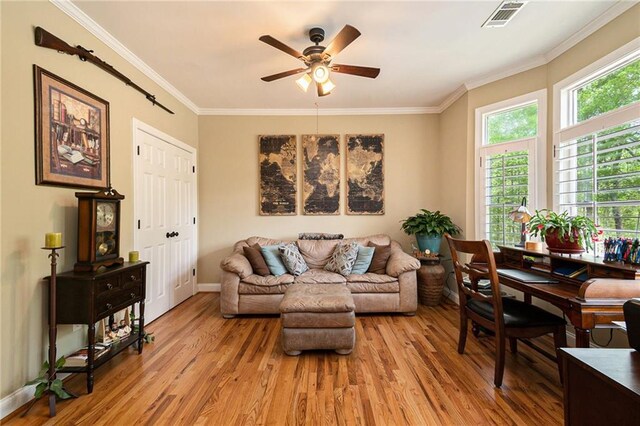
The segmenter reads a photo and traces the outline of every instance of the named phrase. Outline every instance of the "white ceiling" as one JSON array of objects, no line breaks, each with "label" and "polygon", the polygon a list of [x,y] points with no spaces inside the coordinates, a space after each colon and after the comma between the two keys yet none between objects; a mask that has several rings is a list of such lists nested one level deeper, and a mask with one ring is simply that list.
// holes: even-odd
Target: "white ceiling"
[{"label": "white ceiling", "polygon": [[[438,106],[462,84],[531,64],[582,30],[604,14],[606,20],[617,15],[608,10],[616,5],[616,1],[530,1],[508,26],[503,28],[480,28],[482,24],[501,1],[362,2],[304,1],[291,2],[257,1],[214,2],[210,1],[83,1],[75,0],[74,4],[160,75],[200,109],[310,109],[316,101],[321,108],[420,108]],[[299,67],[302,62],[259,41],[261,35],[268,34],[300,51],[311,44],[306,33],[311,27],[320,26],[326,30],[325,45],[346,23],[355,26],[363,35],[337,56],[336,63],[380,67],[382,72],[376,80],[335,73],[332,77],[337,86],[331,95],[320,99],[312,92],[302,93],[291,76],[268,84],[259,77]]]}]

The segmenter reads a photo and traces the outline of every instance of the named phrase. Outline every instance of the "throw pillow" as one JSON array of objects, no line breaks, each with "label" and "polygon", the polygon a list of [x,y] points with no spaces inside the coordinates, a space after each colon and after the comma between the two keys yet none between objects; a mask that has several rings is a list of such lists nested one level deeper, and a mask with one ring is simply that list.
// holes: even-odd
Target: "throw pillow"
[{"label": "throw pillow", "polygon": [[329,261],[324,269],[329,271],[338,273],[344,276],[346,276],[350,274],[358,254],[358,243],[352,242],[347,244],[343,243],[337,245]]},{"label": "throw pillow", "polygon": [[377,245],[371,242],[367,246],[375,248],[374,254],[370,265],[367,272],[370,272],[380,274],[386,274],[386,265],[391,254],[391,245]]},{"label": "throw pillow", "polygon": [[358,246],[358,254],[355,262],[352,269],[351,274],[365,274],[367,271],[372,261],[374,255],[375,247],[370,247]]},{"label": "throw pillow", "polygon": [[270,275],[270,271],[266,263],[262,254],[260,246],[257,243],[252,246],[243,247],[243,251],[245,256],[248,260],[252,267],[254,273],[261,276],[265,276]]},{"label": "throw pillow", "polygon": [[279,250],[280,245],[273,245],[261,247],[261,251],[265,261],[272,275],[279,276],[287,273],[286,268],[281,258]]},{"label": "throw pillow", "polygon": [[295,243],[287,243],[279,246],[279,251],[281,255],[281,258],[286,268],[289,272],[295,276],[298,276],[309,270],[309,269],[304,259],[300,253],[298,247]]}]

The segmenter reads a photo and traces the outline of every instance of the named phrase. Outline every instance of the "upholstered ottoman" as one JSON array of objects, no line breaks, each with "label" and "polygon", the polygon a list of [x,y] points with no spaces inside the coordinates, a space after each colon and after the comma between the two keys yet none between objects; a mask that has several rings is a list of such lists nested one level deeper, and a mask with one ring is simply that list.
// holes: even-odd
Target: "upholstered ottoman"
[{"label": "upholstered ottoman", "polygon": [[285,354],[294,356],[299,355],[302,350],[329,349],[343,355],[351,353],[355,344],[355,306],[351,293],[344,284],[294,284],[287,289],[280,305],[280,309],[282,321],[282,343]]}]

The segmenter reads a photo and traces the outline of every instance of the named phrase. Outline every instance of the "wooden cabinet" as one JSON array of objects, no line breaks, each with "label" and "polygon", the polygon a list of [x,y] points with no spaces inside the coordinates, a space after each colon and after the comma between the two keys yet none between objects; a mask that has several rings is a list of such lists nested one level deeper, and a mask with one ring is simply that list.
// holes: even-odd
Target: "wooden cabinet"
[{"label": "wooden cabinet", "polygon": [[640,425],[640,352],[630,349],[585,349],[563,348],[560,353],[563,364],[563,374],[565,418],[565,425]]},{"label": "wooden cabinet", "polygon": [[[86,324],[88,328],[89,357],[86,367],[63,367],[59,372],[82,373],[87,373],[87,390],[90,394],[93,389],[93,370],[98,367],[132,344],[138,342],[138,353],[142,353],[144,332],[144,312],[146,281],[146,265],[150,262],[125,263],[125,264],[93,272],[67,272],[57,275],[56,288],[56,310],[57,324]],[[93,352],[95,341],[95,326],[96,322],[136,303],[139,304],[139,332],[112,345],[110,351],[94,361]]]}]

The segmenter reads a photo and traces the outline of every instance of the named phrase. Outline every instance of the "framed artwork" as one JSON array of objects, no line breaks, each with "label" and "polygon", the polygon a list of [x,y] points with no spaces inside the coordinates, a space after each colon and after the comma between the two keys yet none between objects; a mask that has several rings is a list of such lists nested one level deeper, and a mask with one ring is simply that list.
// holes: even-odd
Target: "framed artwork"
[{"label": "framed artwork", "polygon": [[340,160],[339,135],[302,135],[303,169],[303,215],[340,215]]},{"label": "framed artwork", "polygon": [[85,90],[39,67],[34,65],[35,101],[36,184],[88,188],[107,188],[110,182],[109,133],[109,103]]},{"label": "framed artwork", "polygon": [[384,209],[384,134],[375,135],[346,135],[347,200],[347,214],[356,215],[384,215]]},{"label": "framed artwork", "polygon": [[297,195],[297,143],[295,135],[259,135],[259,165],[260,169],[259,176],[259,215],[297,215],[296,201]]}]

